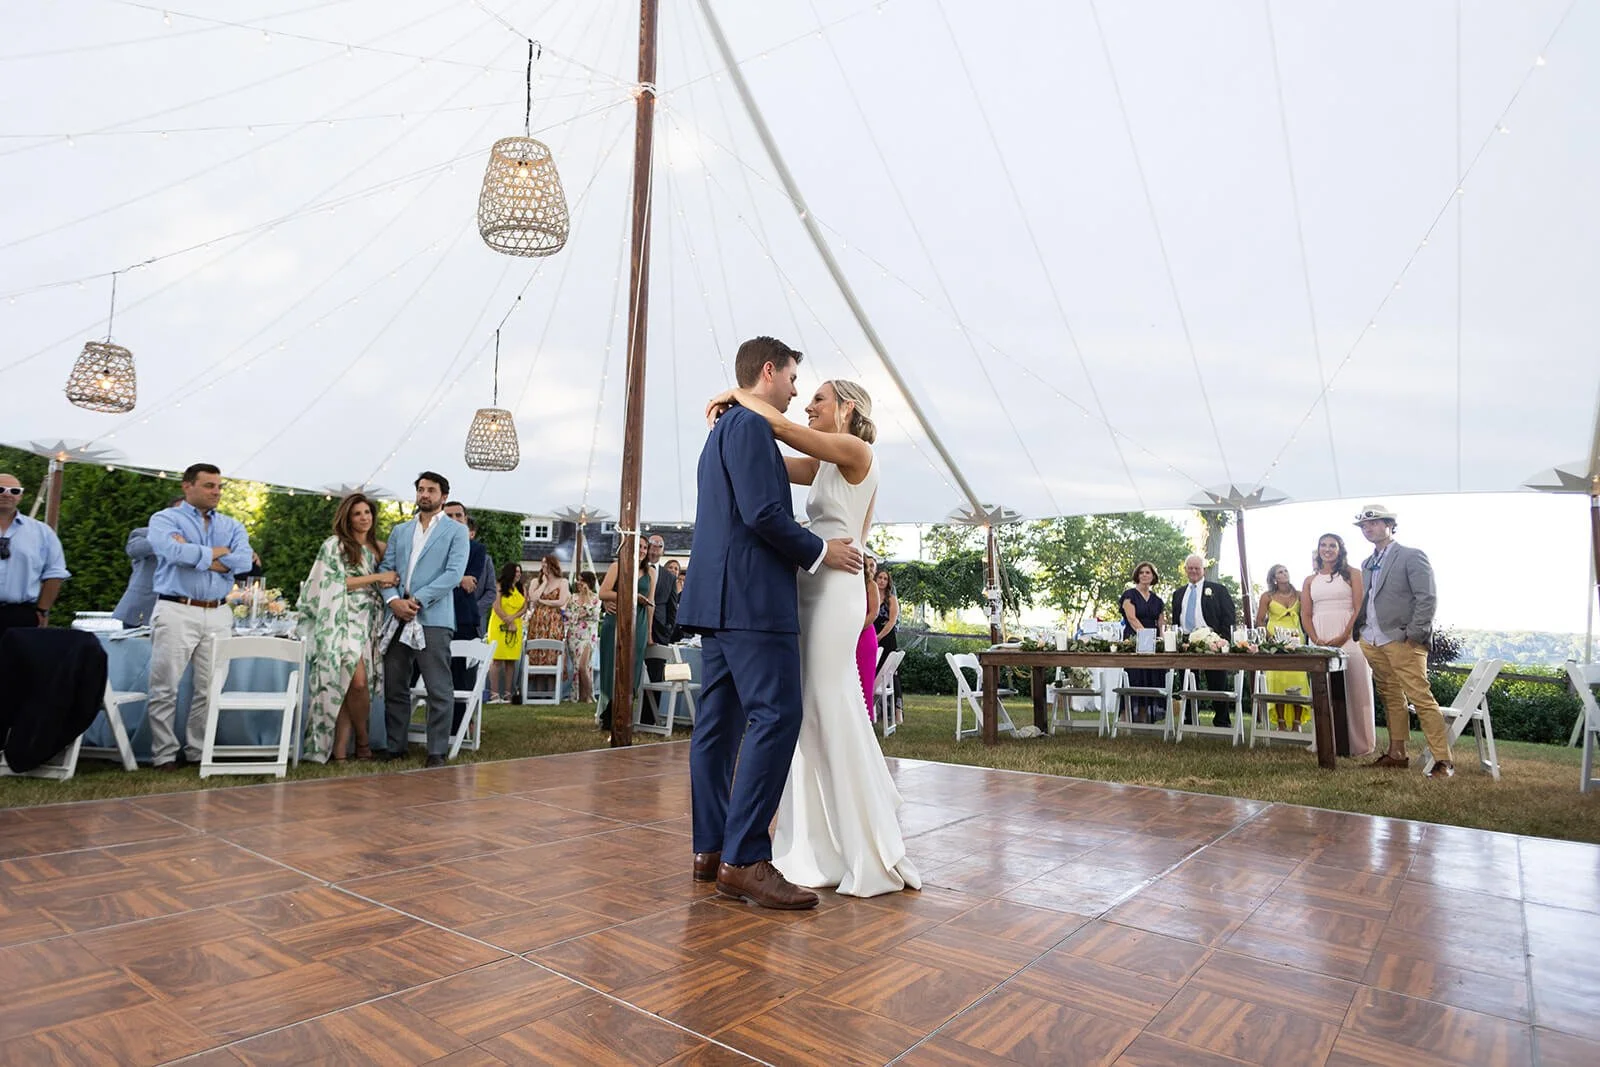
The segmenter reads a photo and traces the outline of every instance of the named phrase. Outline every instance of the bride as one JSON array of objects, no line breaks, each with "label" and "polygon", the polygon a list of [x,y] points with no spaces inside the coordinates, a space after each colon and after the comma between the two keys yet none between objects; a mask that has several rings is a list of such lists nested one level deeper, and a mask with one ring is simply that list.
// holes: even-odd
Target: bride
[{"label": "bride", "polygon": [[[772,862],[790,882],[809,887],[836,887],[839,894],[868,897],[921,886],[920,876],[907,856],[896,812],[902,802],[866,716],[855,650],[867,601],[860,576],[822,567],[815,574],[800,572],[798,593],[804,715],[797,745],[777,815]],[[811,486],[806,507],[812,532],[822,538],[849,537],[864,545],[878,483],[870,396],[856,383],[837,379],[822,384],[806,408],[808,426],[801,426],[749,392],[738,388],[714,397],[707,409],[713,419],[734,402],[768,419],[777,439],[806,456],[784,458],[791,483]]]}]

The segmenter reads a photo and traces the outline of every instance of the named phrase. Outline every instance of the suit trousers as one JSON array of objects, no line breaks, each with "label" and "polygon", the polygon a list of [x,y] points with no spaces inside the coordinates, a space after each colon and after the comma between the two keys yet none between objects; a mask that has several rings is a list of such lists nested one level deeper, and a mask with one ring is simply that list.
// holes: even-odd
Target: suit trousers
[{"label": "suit trousers", "polygon": [[152,762],[159,766],[175,761],[179,747],[175,731],[177,694],[185,669],[193,665],[191,705],[188,712],[184,750],[190,762],[200,762],[207,724],[212,712],[210,691],[213,668],[213,638],[230,638],[234,618],[228,606],[203,608],[171,601],[158,601],[151,621],[151,651],[147,713],[152,741]]},{"label": "suit trousers", "polygon": [[1387,727],[1391,739],[1409,737],[1409,720],[1408,703],[1414,706],[1430,752],[1436,760],[1451,760],[1447,730],[1440,707],[1432,693],[1426,674],[1427,645],[1396,641],[1379,646],[1362,640],[1358,643],[1370,666],[1374,684],[1385,705]]},{"label": "suit trousers", "polygon": [[418,651],[402,643],[396,635],[384,654],[385,698],[385,719],[388,751],[402,756],[408,748],[407,738],[412,708],[410,686],[414,666],[419,670],[427,695],[427,755],[445,756],[448,752],[451,728],[454,693],[450,655],[452,628],[424,626],[425,648]]},{"label": "suit trousers", "polygon": [[772,858],[770,827],[786,782],[802,722],[801,675],[798,634],[725,629],[702,637],[702,684],[690,749],[694,851],[721,852],[723,862],[740,866]]}]

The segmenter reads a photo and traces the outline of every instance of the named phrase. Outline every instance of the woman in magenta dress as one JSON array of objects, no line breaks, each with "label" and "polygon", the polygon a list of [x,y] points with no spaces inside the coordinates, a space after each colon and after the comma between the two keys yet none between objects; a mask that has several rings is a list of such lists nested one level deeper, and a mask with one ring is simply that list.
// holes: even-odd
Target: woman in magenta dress
[{"label": "woman in magenta dress", "polygon": [[1320,536],[1314,559],[1315,571],[1302,585],[1300,618],[1312,644],[1343,649],[1346,654],[1345,688],[1347,724],[1351,756],[1368,755],[1376,746],[1373,691],[1370,668],[1352,632],[1356,606],[1365,594],[1361,572],[1348,565],[1346,547],[1340,535],[1330,533]]},{"label": "woman in magenta dress", "polygon": [[857,640],[856,651],[857,664],[861,679],[868,718],[872,717],[873,694],[879,649],[875,622],[879,609],[878,587],[875,580],[876,564],[874,558],[868,554],[863,570],[866,585],[867,605],[863,629]]}]

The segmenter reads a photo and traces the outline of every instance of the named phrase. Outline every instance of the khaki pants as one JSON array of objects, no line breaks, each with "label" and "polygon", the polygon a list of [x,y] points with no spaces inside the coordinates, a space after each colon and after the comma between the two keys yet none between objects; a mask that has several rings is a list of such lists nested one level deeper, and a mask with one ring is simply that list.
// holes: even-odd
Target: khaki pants
[{"label": "khaki pants", "polygon": [[1385,705],[1387,725],[1391,739],[1409,737],[1408,701],[1414,706],[1429,750],[1435,760],[1451,760],[1447,731],[1441,710],[1431,691],[1426,674],[1427,647],[1419,644],[1396,641],[1380,646],[1362,640],[1358,643],[1370,666],[1374,684]]},{"label": "khaki pants", "polygon": [[233,617],[229,607],[202,608],[170,601],[158,601],[152,617],[148,717],[152,740],[152,759],[157,766],[176,760],[179,745],[175,732],[176,708],[179,686],[185,670],[193,663],[192,697],[186,723],[186,755],[191,762],[199,762],[208,720],[211,716],[210,691],[213,661],[212,637],[231,637]]}]

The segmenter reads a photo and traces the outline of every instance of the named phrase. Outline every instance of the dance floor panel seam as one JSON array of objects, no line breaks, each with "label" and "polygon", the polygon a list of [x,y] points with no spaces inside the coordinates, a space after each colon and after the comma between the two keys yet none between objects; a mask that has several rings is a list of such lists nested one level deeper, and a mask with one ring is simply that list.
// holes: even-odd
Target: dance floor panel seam
[{"label": "dance floor panel seam", "polygon": [[768,912],[724,899],[689,878],[687,745],[671,744],[313,783],[287,783],[0,813],[0,1039],[20,1062],[253,1064],[290,1062],[735,1064],[1326,1063],[1534,1063],[1600,1062],[1592,994],[1600,972],[1600,848],[1221,797],[912,761],[890,761],[904,796],[908,852],[924,871],[924,890],[859,901],[826,893],[814,912]]}]

